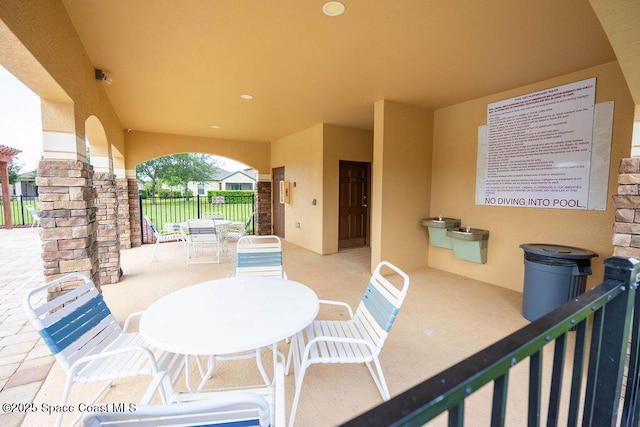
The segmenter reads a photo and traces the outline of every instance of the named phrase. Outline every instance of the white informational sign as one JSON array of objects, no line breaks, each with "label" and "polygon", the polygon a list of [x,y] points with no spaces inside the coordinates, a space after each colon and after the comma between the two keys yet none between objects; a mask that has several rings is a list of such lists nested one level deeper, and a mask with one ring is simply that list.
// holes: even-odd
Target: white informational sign
[{"label": "white informational sign", "polygon": [[590,166],[592,150],[595,92],[595,78],[585,80],[493,103],[488,105],[486,135],[483,128],[479,134],[479,140],[486,138],[486,146],[478,146],[478,178],[475,204],[484,205],[534,207],[566,209],[587,209],[589,198]]}]

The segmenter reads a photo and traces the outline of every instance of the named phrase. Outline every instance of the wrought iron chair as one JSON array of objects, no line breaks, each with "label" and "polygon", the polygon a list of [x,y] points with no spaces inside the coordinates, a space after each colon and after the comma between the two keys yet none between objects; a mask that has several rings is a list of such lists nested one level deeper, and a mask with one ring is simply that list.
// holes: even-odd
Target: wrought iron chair
[{"label": "wrought iron chair", "polygon": [[287,278],[283,265],[282,246],[280,238],[274,235],[269,235],[265,236],[245,236],[238,239],[237,248],[236,277],[253,276],[262,276]]},{"label": "wrought iron chair", "polygon": [[152,256],[152,262],[154,262],[156,258],[156,255],[159,244],[163,242],[171,242],[180,241],[184,242],[184,237],[180,230],[165,230],[159,231],[157,228],[148,216],[145,216],[144,219],[149,225],[149,227],[155,238],[155,244]]},{"label": "wrought iron chair", "polygon": [[[285,423],[284,368],[280,362],[276,368],[273,385],[249,388],[237,388],[230,390],[203,391],[192,393],[173,393],[171,383],[163,373],[158,374],[154,383],[148,390],[142,405],[137,406],[134,412],[89,413],[84,416],[83,425],[87,427],[110,426],[167,426],[198,425],[231,427],[260,426],[284,427]],[[171,404],[155,405],[148,404],[156,393],[160,393]]]},{"label": "wrought iron chair", "polygon": [[[293,426],[303,380],[307,368],[313,364],[322,363],[365,363],[384,400],[389,400],[390,396],[378,357],[391,328],[408,291],[409,277],[398,268],[386,261],[381,261],[375,269],[363,296],[354,315],[349,305],[341,301],[320,300],[321,303],[341,306],[346,308],[349,314],[349,320],[315,320],[306,328],[295,336],[291,346],[287,362],[287,374],[293,358],[296,389],[288,425]],[[400,283],[397,287],[380,272],[384,266],[399,276]]]},{"label": "wrought iron chair", "polygon": [[[138,333],[126,332],[132,318],[143,313],[134,313],[127,318],[122,329],[106,305],[101,295],[90,278],[81,273],[71,273],[28,292],[24,298],[23,305],[27,316],[66,373],[67,379],[61,401],[61,407],[66,405],[73,383],[83,383],[108,382],[93,399],[93,403],[103,394],[115,379],[147,375],[154,376],[161,371],[167,371],[174,381],[184,368],[184,356],[158,350],[147,345]],[[48,289],[58,287],[67,282],[80,283],[79,287],[64,293],[47,302],[46,298]],[[61,425],[63,413],[58,414],[56,425]]]}]

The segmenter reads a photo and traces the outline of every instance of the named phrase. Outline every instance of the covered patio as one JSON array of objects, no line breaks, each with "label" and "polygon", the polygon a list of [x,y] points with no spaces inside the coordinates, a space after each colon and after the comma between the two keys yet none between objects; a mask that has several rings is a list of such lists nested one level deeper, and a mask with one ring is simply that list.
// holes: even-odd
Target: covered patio
[{"label": "covered patio", "polygon": [[[392,397],[474,353],[528,323],[521,315],[521,293],[433,269],[425,268],[407,272],[412,280],[408,296],[381,354],[381,361]],[[162,243],[158,253],[158,262],[151,263],[153,244],[122,251],[123,277],[121,283],[102,287],[104,298],[118,320],[123,321],[126,316],[134,311],[143,310],[160,297],[174,290],[204,281],[226,277],[234,268],[235,244],[231,245],[221,264],[186,265],[182,243]],[[383,401],[364,366],[324,365],[310,368],[305,379],[296,421],[298,426],[322,426],[335,425],[348,420]],[[370,276],[369,266],[370,254],[368,248],[351,249],[331,255],[322,256],[285,241],[284,246],[284,263],[289,278],[310,286],[320,298],[343,300],[355,308]],[[258,384],[260,377],[253,360],[220,362],[209,387]],[[138,403],[149,381],[142,377],[135,380],[118,381],[102,399],[113,402]],[[38,404],[58,404],[65,377],[63,370],[54,365],[33,401]],[[489,416],[490,406],[482,392],[466,404],[476,419]],[[511,421],[508,425],[523,425],[518,416],[524,412],[526,401],[524,393],[522,399],[512,398],[507,415]],[[90,385],[75,386],[71,398],[74,404],[86,402],[97,388]],[[52,416],[39,411],[27,415],[21,425],[49,425],[53,420]],[[286,406],[290,409],[294,391],[293,374],[286,377]],[[37,239],[37,235],[29,230],[14,230],[10,233],[23,233],[26,239]],[[337,316],[339,312],[321,311],[322,316]],[[29,264],[35,275],[40,268],[39,264]],[[287,352],[288,345],[281,342],[279,351]],[[512,382],[516,389],[518,382],[515,377]],[[184,387],[184,381],[179,381],[178,386]],[[265,358],[271,354],[264,349]],[[526,375],[526,365],[521,372]],[[520,392],[514,388],[515,397]]]}]

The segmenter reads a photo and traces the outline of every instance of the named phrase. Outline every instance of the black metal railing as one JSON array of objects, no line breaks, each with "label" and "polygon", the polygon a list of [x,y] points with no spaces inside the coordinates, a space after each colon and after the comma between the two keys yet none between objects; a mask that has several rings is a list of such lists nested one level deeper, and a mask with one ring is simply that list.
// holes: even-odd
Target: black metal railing
[{"label": "black metal railing", "polygon": [[[10,200],[12,224],[14,226],[31,226],[33,223],[33,219],[26,207],[30,205],[37,209],[38,197],[36,196],[10,196]],[[0,197],[0,226],[5,226],[4,215],[4,205],[2,197]]]},{"label": "black metal railing", "polygon": [[[605,260],[604,280],[602,284],[490,346],[367,412],[347,422],[342,426],[420,426],[448,412],[448,426],[465,426],[465,400],[484,386],[492,384],[492,400],[488,425],[495,426],[509,425],[506,410],[509,397],[509,373],[519,362],[529,360],[528,384],[518,383],[515,387],[524,387],[528,397],[527,426],[541,426],[542,413],[546,415],[546,425],[589,426],[614,426],[637,427],[640,423],[640,406],[639,347],[638,336],[640,317],[633,312],[640,309],[637,291],[640,260],[615,257]],[[543,349],[553,343],[553,357],[550,366],[545,366],[542,359]],[[524,414],[517,414],[519,425],[523,424]],[[543,407],[541,395],[547,398],[548,404]],[[543,381],[543,375],[550,375],[550,381]],[[476,418],[469,425],[481,425]],[[573,353],[573,359],[566,357],[567,352]],[[570,381],[563,387],[563,378]],[[562,407],[562,420],[559,414]]]},{"label": "black metal railing", "polygon": [[[211,197],[198,195],[190,197],[169,198],[151,197],[140,197],[141,217],[148,216],[161,230],[165,223],[181,223],[190,219],[203,218],[217,214],[221,214],[226,219],[244,223],[254,211],[254,193],[238,192],[239,194],[227,194],[223,196]],[[248,230],[249,234],[253,234],[253,219]],[[142,229],[145,225],[141,224]]]}]

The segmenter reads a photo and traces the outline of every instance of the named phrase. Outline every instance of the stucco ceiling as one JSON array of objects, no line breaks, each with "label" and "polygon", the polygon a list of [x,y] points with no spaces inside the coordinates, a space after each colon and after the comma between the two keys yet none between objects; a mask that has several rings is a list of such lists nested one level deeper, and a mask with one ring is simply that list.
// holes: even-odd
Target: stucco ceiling
[{"label": "stucco ceiling", "polygon": [[[587,0],[343,0],[347,11],[341,16],[331,18],[322,13],[323,0],[99,0],[63,0],[93,65],[108,72],[114,82],[104,87],[125,129],[250,141],[271,141],[322,122],[368,129],[373,128],[373,104],[384,99],[430,108],[443,107],[615,60],[615,55]],[[243,94],[253,94],[253,101],[239,98]]]}]

